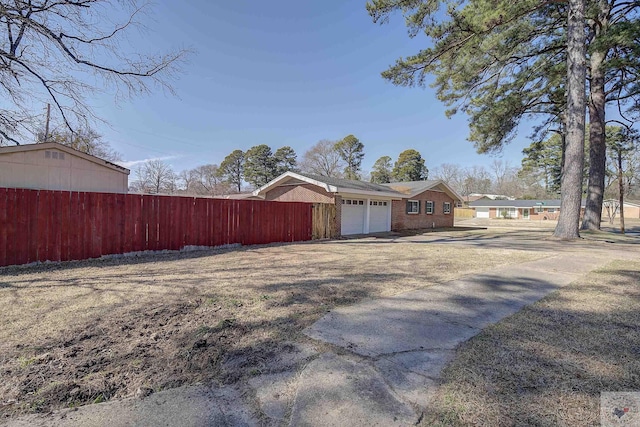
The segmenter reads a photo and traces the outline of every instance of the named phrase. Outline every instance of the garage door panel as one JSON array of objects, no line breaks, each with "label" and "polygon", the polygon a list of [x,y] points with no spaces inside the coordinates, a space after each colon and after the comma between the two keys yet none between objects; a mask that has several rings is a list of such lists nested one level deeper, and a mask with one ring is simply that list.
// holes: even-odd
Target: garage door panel
[{"label": "garage door panel", "polygon": [[389,231],[390,205],[386,206],[370,206],[370,223],[369,230],[371,233],[376,232],[382,232]]},{"label": "garage door panel", "polygon": [[479,218],[489,218],[489,208],[476,208],[476,217]]},{"label": "garage door panel", "polygon": [[346,200],[352,202],[349,204],[342,204],[341,225],[341,235],[358,234],[362,234],[364,231],[364,218],[366,210],[364,204],[352,204],[360,202],[357,200]]}]

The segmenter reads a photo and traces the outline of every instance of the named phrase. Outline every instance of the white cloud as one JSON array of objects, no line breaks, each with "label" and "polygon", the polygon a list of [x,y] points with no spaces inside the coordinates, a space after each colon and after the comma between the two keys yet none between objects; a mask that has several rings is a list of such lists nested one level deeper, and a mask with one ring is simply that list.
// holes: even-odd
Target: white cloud
[{"label": "white cloud", "polygon": [[114,162],[123,167],[130,169],[134,166],[152,161],[161,160],[161,161],[173,159],[177,158],[180,156],[173,155],[171,156],[166,156],[150,158],[140,160],[122,161],[118,161]]}]

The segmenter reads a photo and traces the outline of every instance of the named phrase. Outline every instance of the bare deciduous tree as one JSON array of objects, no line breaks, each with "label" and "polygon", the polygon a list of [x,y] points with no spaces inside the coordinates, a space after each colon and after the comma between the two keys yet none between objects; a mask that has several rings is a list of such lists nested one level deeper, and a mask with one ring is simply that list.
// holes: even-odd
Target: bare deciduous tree
[{"label": "bare deciduous tree", "polygon": [[90,128],[82,128],[75,132],[67,130],[50,132],[45,139],[45,132],[38,132],[36,138],[38,142],[54,142],[65,145],[77,150],[108,161],[116,161],[122,158],[121,154],[112,149],[108,142],[102,139],[102,136]]},{"label": "bare deciduous tree", "polygon": [[336,142],[328,140],[321,140],[307,151],[304,155],[300,167],[302,171],[322,176],[341,178],[343,176],[342,172],[346,165],[337,149],[335,148]]},{"label": "bare deciduous tree", "polygon": [[132,185],[132,190],[144,193],[155,194],[161,193],[168,194],[174,193],[177,189],[177,177],[170,165],[160,160],[152,160],[139,166],[136,171],[136,180]]},{"label": "bare deciduous tree", "polygon": [[[177,65],[187,52],[183,49],[158,56],[148,56],[140,53],[127,51],[124,47],[130,30],[138,25],[137,20],[144,8],[135,0],[32,0],[27,1],[3,1],[0,5],[0,26],[3,30],[0,42],[0,95],[6,101],[0,111],[0,137],[2,141],[18,144],[21,132],[30,127],[34,109],[39,109],[46,104],[52,104],[67,128],[73,130],[96,118],[86,98],[98,89],[111,90],[118,98],[149,93],[153,84],[172,92],[168,81],[177,69]],[[114,17],[123,17],[122,23],[114,23]]]},{"label": "bare deciduous tree", "polygon": [[203,165],[193,169],[180,172],[180,180],[182,181],[184,190],[187,194],[200,195],[210,195],[212,196],[225,194],[229,192],[231,186],[222,176],[218,166],[214,164]]}]

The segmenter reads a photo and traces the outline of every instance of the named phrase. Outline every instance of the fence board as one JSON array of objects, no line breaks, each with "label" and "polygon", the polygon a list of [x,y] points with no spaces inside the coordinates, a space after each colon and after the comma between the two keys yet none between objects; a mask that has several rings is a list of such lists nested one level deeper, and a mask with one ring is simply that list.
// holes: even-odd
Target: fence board
[{"label": "fence board", "polygon": [[7,204],[6,223],[7,229],[6,252],[6,261],[8,265],[14,265],[16,262],[16,240],[19,238],[16,235],[16,230],[17,214],[16,209],[17,195],[15,189],[10,189],[7,194],[6,202]]},{"label": "fence board", "polygon": [[37,260],[41,262],[48,260],[48,242],[49,236],[48,227],[49,213],[51,209],[50,202],[52,192],[40,192],[38,200],[38,218],[37,227],[38,243]]},{"label": "fence board", "polygon": [[50,260],[56,262],[61,260],[61,242],[62,238],[61,227],[62,222],[61,213],[61,203],[62,193],[56,190],[53,195],[51,206],[49,231],[50,237],[48,248],[48,255]]},{"label": "fence board", "polygon": [[8,234],[7,213],[7,197],[8,189],[0,189],[0,266],[4,266],[9,265],[7,261],[7,240],[9,236]]},{"label": "fence board", "polygon": [[28,263],[28,248],[29,244],[28,223],[28,216],[24,214],[28,208],[27,193],[21,189],[17,190],[16,207],[16,234],[17,238],[15,239],[16,247],[15,251],[16,255],[14,262],[17,264],[23,264]]},{"label": "fence board", "polygon": [[73,224],[70,220],[70,216],[72,193],[68,192],[60,192],[60,221],[59,225],[60,231],[60,260],[70,260],[70,248],[72,244],[71,234],[70,230]]},{"label": "fence board", "polygon": [[0,266],[50,260],[55,261],[75,260],[98,257],[102,255],[147,250],[180,249],[189,245],[216,246],[236,243],[253,244],[310,240],[313,227],[311,205],[306,203],[176,197],[148,195],[70,192],[0,188]]},{"label": "fence board", "polygon": [[68,233],[69,237],[69,245],[68,260],[76,260],[83,259],[82,243],[83,239],[82,236],[84,232],[83,222],[81,197],[83,193],[71,192],[69,199],[69,229]]}]

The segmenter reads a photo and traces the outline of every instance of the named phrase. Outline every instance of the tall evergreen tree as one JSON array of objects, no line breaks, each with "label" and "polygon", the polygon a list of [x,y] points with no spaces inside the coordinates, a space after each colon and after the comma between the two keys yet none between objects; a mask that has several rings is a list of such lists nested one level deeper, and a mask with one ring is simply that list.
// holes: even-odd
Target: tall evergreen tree
[{"label": "tall evergreen tree", "polygon": [[374,163],[370,178],[370,182],[382,184],[385,183],[390,183],[392,179],[392,158],[388,156],[383,156]]},{"label": "tall evergreen tree", "polygon": [[424,160],[419,152],[413,149],[409,149],[400,153],[392,171],[393,180],[401,182],[426,180],[428,176],[428,169],[426,168]]},{"label": "tall evergreen tree", "polygon": [[225,158],[220,165],[220,172],[222,176],[224,176],[227,182],[233,185],[234,189],[238,192],[240,192],[242,188],[242,182],[244,181],[245,173],[244,167],[245,155],[242,150],[235,150],[227,156]]},{"label": "tall evergreen tree", "polygon": [[344,175],[346,179],[355,180],[360,179],[361,165],[364,155],[364,145],[353,135],[349,135],[336,143],[335,147],[339,154],[346,164]]},{"label": "tall evergreen tree", "polygon": [[[469,0],[462,3],[444,1],[418,0],[399,3],[393,0],[372,0],[366,5],[375,22],[385,22],[393,12],[398,10],[404,12],[412,37],[422,31],[433,40],[433,47],[401,60],[382,75],[398,85],[424,85],[426,74],[435,74],[438,97],[450,107],[448,115],[462,110],[470,116],[470,139],[481,153],[498,150],[512,139],[522,118],[539,114],[543,120],[534,133],[545,132],[556,122],[562,135],[566,134],[567,115],[565,99],[566,77],[565,67],[567,43],[567,2]],[[593,0],[588,2],[587,17],[584,30],[588,32],[590,79],[589,113],[591,138],[589,195],[584,225],[590,229],[599,226],[602,185],[604,170],[605,102],[630,103],[632,107],[640,105],[640,86],[636,77],[640,71],[639,45],[640,25],[638,18],[640,3],[623,0]]]},{"label": "tall evergreen tree", "polygon": [[250,148],[245,154],[244,170],[245,176],[245,180],[256,188],[264,185],[273,179],[278,175],[277,171],[276,162],[270,147],[264,144],[262,144]]},{"label": "tall evergreen tree", "polygon": [[535,176],[537,180],[542,182],[545,192],[549,195],[557,195],[560,191],[560,183],[562,170],[563,150],[563,138],[560,134],[555,134],[543,141],[535,141],[528,147],[522,150],[523,156],[521,174],[531,174]]},{"label": "tall evergreen tree", "polygon": [[276,171],[275,172],[277,176],[288,171],[295,171],[297,167],[297,156],[295,152],[292,147],[287,146],[283,146],[285,147],[278,148],[274,154],[275,167]]},{"label": "tall evergreen tree", "polygon": [[582,185],[584,158],[585,118],[586,98],[585,93],[586,71],[586,37],[584,29],[585,23],[585,0],[569,0],[567,39],[567,130],[565,148],[565,157],[561,182],[561,208],[558,218],[558,222],[554,231],[554,237],[567,240],[579,238],[579,225],[582,195]]}]

